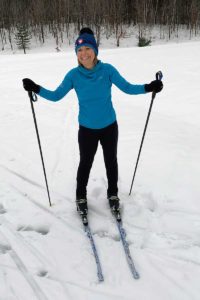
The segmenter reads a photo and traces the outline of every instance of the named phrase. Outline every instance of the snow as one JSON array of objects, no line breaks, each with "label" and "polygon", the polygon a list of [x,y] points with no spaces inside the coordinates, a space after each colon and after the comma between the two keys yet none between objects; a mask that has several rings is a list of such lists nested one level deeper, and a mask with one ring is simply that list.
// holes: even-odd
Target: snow
[{"label": "snow", "polygon": [[47,173],[53,207],[49,207],[30,104],[27,94],[22,87],[22,78],[28,77],[47,88],[54,89],[61,81],[68,70],[77,64],[74,51],[54,53],[35,53],[0,56],[1,70],[0,76],[1,88],[0,132],[1,145],[0,150],[0,300],[66,299],[109,300],[153,299],[158,300],[198,300],[200,291],[199,281],[200,271],[200,190],[199,186],[200,168],[199,162],[200,134],[200,92],[199,88],[200,66],[200,42],[159,45],[143,48],[101,49],[99,57],[102,61],[112,63],[128,81],[138,83],[146,83],[154,79],[156,71],[163,70],[164,90],[155,99],[131,196],[128,195],[141,139],[152,95],[128,96],[113,86],[113,101],[117,114],[120,132],[118,153],[119,167],[119,195],[121,199],[123,214],[123,225],[126,231],[131,253],[141,278],[137,280],[133,279],[127,265],[116,225],[108,208],[106,197],[106,178],[101,147],[99,147],[91,173],[88,190],[89,220],[101,262],[105,281],[98,284],[95,262],[88,239],[84,232],[74,204],[76,174],[79,158],[77,139],[78,124],[77,119],[78,107],[75,92],[70,92],[61,102],[53,103],[40,99],[34,105],[36,113]]}]

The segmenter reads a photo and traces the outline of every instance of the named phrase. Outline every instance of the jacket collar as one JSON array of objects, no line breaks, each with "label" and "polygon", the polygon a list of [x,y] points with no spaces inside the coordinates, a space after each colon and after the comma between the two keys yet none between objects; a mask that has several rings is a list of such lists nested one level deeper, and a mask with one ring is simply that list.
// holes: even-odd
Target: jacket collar
[{"label": "jacket collar", "polygon": [[78,70],[82,73],[86,75],[90,75],[94,73],[101,68],[102,63],[99,59],[97,63],[92,69],[87,69],[80,65],[78,66]]}]

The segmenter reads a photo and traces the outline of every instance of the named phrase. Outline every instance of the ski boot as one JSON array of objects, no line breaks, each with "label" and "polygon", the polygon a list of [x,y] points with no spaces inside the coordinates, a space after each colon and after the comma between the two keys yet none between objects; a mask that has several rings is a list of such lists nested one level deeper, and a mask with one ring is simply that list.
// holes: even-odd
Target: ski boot
[{"label": "ski boot", "polygon": [[86,197],[78,197],[76,200],[77,210],[81,218],[84,225],[87,225],[88,224],[87,217],[88,208],[87,205],[87,201]]},{"label": "ski boot", "polygon": [[108,197],[108,199],[111,211],[115,217],[116,217],[117,221],[121,221],[120,206],[120,198],[119,200],[118,196],[114,195],[112,195]]}]

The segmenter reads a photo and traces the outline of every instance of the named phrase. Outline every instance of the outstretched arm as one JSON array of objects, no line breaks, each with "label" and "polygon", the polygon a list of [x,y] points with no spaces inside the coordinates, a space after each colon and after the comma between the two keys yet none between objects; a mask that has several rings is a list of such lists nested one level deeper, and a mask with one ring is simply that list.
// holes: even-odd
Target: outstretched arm
[{"label": "outstretched arm", "polygon": [[133,95],[142,94],[146,93],[145,89],[145,85],[143,84],[137,85],[139,84],[132,84],[125,80],[120,74],[114,67],[110,65],[110,78],[112,83],[116,85],[119,89],[125,93]]},{"label": "outstretched arm", "polygon": [[69,73],[65,76],[65,77],[62,83],[53,91],[47,89],[37,84],[30,79],[27,78],[23,79],[23,85],[25,90],[28,91],[32,91],[36,93],[42,97],[48,100],[56,102],[63,98],[73,87],[72,81],[70,76]]},{"label": "outstretched arm", "polygon": [[134,94],[134,95],[147,93],[149,92],[153,92],[153,91],[157,93],[161,91],[163,87],[163,84],[161,80],[157,80],[157,79],[153,81],[149,84],[144,84],[140,85],[132,84],[125,80],[114,67],[110,65],[110,74],[111,82],[116,85],[119,89],[128,94]]}]

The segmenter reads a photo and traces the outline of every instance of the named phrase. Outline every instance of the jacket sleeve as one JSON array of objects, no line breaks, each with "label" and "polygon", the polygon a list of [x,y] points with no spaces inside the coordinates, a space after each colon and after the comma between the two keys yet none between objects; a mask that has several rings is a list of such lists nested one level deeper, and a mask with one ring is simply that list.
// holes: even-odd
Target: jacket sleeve
[{"label": "jacket sleeve", "polygon": [[131,95],[144,94],[146,93],[145,89],[144,84],[140,85],[134,84],[132,84],[125,80],[115,68],[111,65],[109,65],[109,70],[110,78],[111,82],[119,88],[123,92]]},{"label": "jacket sleeve", "polygon": [[71,75],[70,71],[65,77],[61,84],[56,88],[57,89],[53,91],[43,88],[45,87],[40,87],[40,90],[39,95],[44,98],[51,101],[55,102],[61,100],[72,88],[73,90],[73,84],[71,76]]}]

